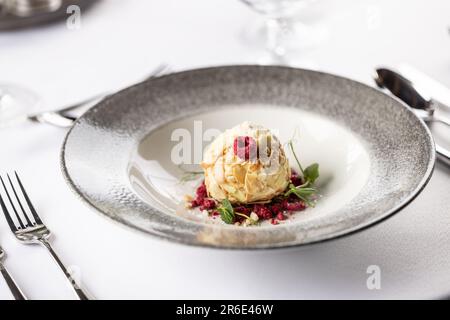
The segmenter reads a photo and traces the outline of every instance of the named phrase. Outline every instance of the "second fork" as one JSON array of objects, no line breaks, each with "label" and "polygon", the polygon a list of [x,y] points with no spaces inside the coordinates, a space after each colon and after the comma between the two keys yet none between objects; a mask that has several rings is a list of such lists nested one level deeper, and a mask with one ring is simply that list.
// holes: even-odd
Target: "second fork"
[{"label": "second fork", "polygon": [[9,273],[5,266],[3,264],[3,260],[5,256],[5,253],[1,247],[0,248],[0,273],[1,273],[13,296],[16,300],[26,300],[26,297],[15,282],[11,275]]}]

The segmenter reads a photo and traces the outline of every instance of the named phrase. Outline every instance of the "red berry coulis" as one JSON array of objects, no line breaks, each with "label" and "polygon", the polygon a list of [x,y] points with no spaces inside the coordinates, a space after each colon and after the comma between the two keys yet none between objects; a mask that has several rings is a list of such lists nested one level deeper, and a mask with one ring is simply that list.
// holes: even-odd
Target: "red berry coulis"
[{"label": "red berry coulis", "polygon": [[[277,225],[281,221],[286,220],[288,215],[298,211],[306,210],[307,206],[306,203],[296,197],[291,195],[289,198],[279,197],[273,198],[271,202],[262,204],[237,204],[233,205],[234,211],[249,216],[253,212],[257,215],[260,221],[269,220],[271,224]],[[213,199],[208,197],[207,189],[205,184],[203,181],[196,191],[196,197],[190,203],[192,208],[198,207],[199,209],[208,211],[210,215],[214,217],[219,216],[219,212],[216,210],[218,202]],[[295,185],[301,185],[302,181],[294,171],[292,171],[291,182]],[[236,214],[234,222],[242,222],[246,218]]]}]

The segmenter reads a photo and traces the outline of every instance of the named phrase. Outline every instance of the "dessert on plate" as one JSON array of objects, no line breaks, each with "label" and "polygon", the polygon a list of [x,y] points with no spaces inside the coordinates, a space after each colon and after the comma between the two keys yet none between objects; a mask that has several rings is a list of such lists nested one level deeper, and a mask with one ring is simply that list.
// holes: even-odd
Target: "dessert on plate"
[{"label": "dessert on plate", "polygon": [[288,185],[291,171],[282,146],[277,137],[271,134],[270,130],[258,125],[246,122],[226,131],[216,138],[206,150],[201,165],[205,174],[205,183],[209,196],[219,201],[227,199],[232,203],[249,203],[261,201],[267,201],[284,192]]},{"label": "dessert on plate", "polygon": [[273,225],[285,220],[296,211],[301,211],[308,207],[313,207],[316,200],[316,190],[312,187],[318,176],[318,164],[313,164],[303,170],[294,151],[292,141],[288,143],[298,165],[300,173],[291,168],[283,146],[276,135],[263,126],[248,122],[244,122],[220,134],[205,150],[201,164],[204,176],[204,180],[197,189],[195,197],[187,197],[187,207],[196,208],[214,218],[219,217],[226,223],[246,226],[259,224],[260,221],[269,220]]}]

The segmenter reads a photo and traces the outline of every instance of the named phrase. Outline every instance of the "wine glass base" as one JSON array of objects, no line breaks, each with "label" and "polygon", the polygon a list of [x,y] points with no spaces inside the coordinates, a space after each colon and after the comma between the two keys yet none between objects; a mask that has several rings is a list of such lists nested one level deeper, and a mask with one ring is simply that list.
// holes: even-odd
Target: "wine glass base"
[{"label": "wine glass base", "polygon": [[267,22],[261,21],[258,23],[252,23],[245,28],[241,35],[241,40],[246,45],[255,48],[259,48],[267,53],[262,55],[258,62],[262,64],[273,64],[303,66],[310,68],[315,65],[313,60],[306,58],[306,54],[321,45],[329,36],[328,29],[323,25],[318,25],[310,24],[306,25],[294,20],[289,22],[289,28],[288,32],[284,33],[281,39],[279,39],[279,46],[274,46],[269,43],[268,38],[268,27]]},{"label": "wine glass base", "polygon": [[315,60],[311,58],[300,55],[302,54],[289,53],[283,56],[275,55],[269,52],[265,54],[260,55],[253,60],[260,65],[268,65],[285,66],[294,67],[312,70],[319,70],[319,67]]},{"label": "wine glass base", "polygon": [[[291,26],[288,34],[282,39],[282,43],[287,50],[295,50],[312,48],[316,47],[325,41],[328,37],[328,29],[322,25],[307,25],[295,20],[291,20]],[[263,20],[256,23],[251,23],[246,27],[242,33],[242,41],[246,44],[252,46],[257,46],[263,48],[267,46],[267,25]]]}]

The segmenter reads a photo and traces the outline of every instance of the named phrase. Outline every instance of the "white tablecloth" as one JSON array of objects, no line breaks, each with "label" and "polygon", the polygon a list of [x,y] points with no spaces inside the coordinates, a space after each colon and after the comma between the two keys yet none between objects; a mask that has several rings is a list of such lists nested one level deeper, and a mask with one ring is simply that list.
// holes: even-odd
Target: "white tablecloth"
[{"label": "white tablecloth", "polygon": [[[439,164],[427,188],[411,205],[387,221],[360,233],[341,239],[298,249],[251,252],[225,251],[190,247],[161,241],[114,223],[82,204],[65,184],[59,166],[59,154],[65,130],[43,125],[26,123],[0,131],[0,172],[18,170],[22,176],[36,207],[55,234],[54,245],[66,263],[73,266],[91,292],[99,299],[216,298],[250,299],[256,298],[432,298],[450,294],[450,168]],[[0,82],[14,82],[31,88],[44,97],[48,109],[76,101],[105,90],[119,88],[143,77],[160,62],[168,62],[176,70],[202,66],[239,63],[256,63],[262,52],[241,39],[242,30],[261,18],[236,0],[127,0],[105,0],[82,15],[82,28],[69,31],[63,23],[32,30],[0,33]],[[407,63],[427,73],[450,87],[450,38],[448,34],[450,4],[447,0],[421,1],[349,1],[316,0],[303,15],[306,21],[313,20],[328,28],[328,40],[314,50],[304,51],[301,56],[310,66],[372,84],[373,67],[380,65],[394,66]],[[2,216],[0,222],[0,243],[8,254],[6,264],[29,297],[35,299],[69,299],[74,297],[64,278],[43,248],[25,246],[14,240]],[[366,285],[367,267],[375,264],[381,269],[381,290],[369,290]],[[0,299],[9,299],[11,295],[0,280]]]}]

